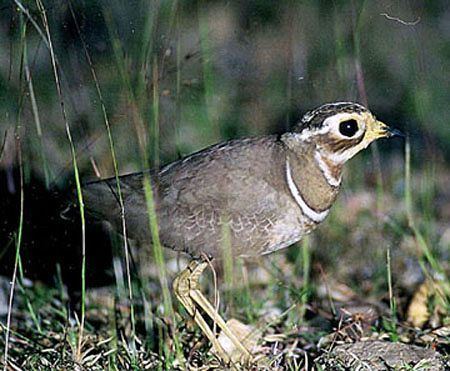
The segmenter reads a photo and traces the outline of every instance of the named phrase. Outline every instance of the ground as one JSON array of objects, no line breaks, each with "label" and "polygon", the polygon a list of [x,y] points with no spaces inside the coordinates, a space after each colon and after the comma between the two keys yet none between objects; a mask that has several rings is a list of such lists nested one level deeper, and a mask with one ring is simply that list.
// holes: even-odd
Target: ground
[{"label": "ground", "polygon": [[[236,332],[248,335],[259,369],[284,370],[311,368],[318,370],[367,369],[394,370],[443,370],[449,367],[450,332],[448,302],[448,282],[444,277],[449,265],[445,260],[429,261],[423,257],[417,235],[404,224],[401,235],[396,231],[405,216],[404,200],[385,190],[383,208],[374,212],[377,194],[368,189],[345,193],[339,200],[328,222],[305,241],[284,251],[254,260],[235,261],[228,277],[220,266],[216,266],[220,299],[220,311]],[[176,309],[172,314],[164,308],[158,270],[150,251],[139,250],[135,257],[139,262],[139,276],[133,279],[133,314],[125,281],[87,290],[85,327],[79,344],[80,319],[75,312],[68,313],[68,295],[63,285],[56,290],[38,282],[18,280],[12,320],[8,361],[11,369],[108,369],[224,369],[223,365],[195,324],[173,297],[172,305]],[[188,261],[184,256],[167,251],[165,265],[170,281]],[[208,271],[202,279],[202,287],[212,301],[215,296],[213,276]],[[449,228],[443,224],[445,229],[432,253],[434,257],[446,255],[445,241]],[[442,216],[449,204],[442,204],[437,212]],[[422,219],[420,211],[415,211],[416,223]],[[396,174],[388,174],[387,186]],[[3,286],[5,295],[9,285],[6,281]],[[434,272],[433,263],[440,271]],[[433,228],[440,229],[437,221]],[[436,193],[446,192],[444,187]]]}]

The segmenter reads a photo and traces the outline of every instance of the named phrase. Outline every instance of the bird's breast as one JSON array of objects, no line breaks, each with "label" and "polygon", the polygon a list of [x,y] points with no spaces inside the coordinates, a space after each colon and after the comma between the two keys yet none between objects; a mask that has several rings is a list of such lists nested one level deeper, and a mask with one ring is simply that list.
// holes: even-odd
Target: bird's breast
[{"label": "bird's breast", "polygon": [[274,224],[270,232],[270,236],[268,236],[267,242],[260,254],[268,254],[285,248],[299,241],[317,227],[317,223],[314,222],[302,213],[300,211],[297,204],[289,201],[288,206],[284,211],[283,215],[278,218],[277,223]]}]

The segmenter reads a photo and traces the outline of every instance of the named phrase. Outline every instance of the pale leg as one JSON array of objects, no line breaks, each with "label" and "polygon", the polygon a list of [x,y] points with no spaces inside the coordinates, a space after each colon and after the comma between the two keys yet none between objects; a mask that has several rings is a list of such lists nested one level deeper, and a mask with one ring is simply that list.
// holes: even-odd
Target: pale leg
[{"label": "pale leg", "polygon": [[228,327],[225,322],[205,296],[201,293],[198,280],[209,263],[204,262],[192,261],[185,270],[182,271],[176,278],[173,285],[176,296],[204,333],[211,342],[223,360],[228,363],[230,358],[218,341],[216,336],[208,325],[203,317],[199,312],[198,307],[202,309],[221,329],[224,333],[232,342],[236,348],[240,350],[244,358],[248,361],[252,358],[251,354],[236,336]]}]

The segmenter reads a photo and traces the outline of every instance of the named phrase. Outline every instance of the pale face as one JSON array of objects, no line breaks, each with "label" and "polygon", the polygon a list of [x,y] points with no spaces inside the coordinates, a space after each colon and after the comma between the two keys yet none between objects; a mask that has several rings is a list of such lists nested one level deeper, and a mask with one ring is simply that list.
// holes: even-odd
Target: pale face
[{"label": "pale face", "polygon": [[387,125],[382,122],[377,120],[370,112],[364,109],[351,111],[350,106],[347,111],[338,112],[333,114],[332,110],[326,111],[326,115],[321,115],[322,121],[312,127],[308,127],[302,130],[296,136],[301,140],[314,143],[322,154],[335,163],[340,164],[344,163],[375,140],[379,138],[388,137],[395,135],[400,135],[398,131],[390,129]]}]

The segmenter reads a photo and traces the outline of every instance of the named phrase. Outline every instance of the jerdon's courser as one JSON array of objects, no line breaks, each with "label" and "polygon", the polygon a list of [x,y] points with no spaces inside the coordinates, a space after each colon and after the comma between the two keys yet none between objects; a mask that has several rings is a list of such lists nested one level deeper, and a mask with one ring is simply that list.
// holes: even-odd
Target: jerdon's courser
[{"label": "jerdon's courser", "polygon": [[[340,189],[344,163],[376,139],[400,134],[380,121],[364,106],[350,102],[339,102],[323,105],[305,114],[300,122],[284,134],[238,139],[215,145],[158,169],[147,172],[151,180],[160,239],[162,246],[189,254],[193,260],[174,280],[174,293],[227,362],[230,358],[221,347],[202,314],[210,316],[244,355],[251,356],[199,289],[198,279],[207,264],[203,258],[221,259],[225,252],[231,257],[264,255],[286,247],[298,241],[325,220]],[[153,240],[150,232],[146,198],[143,186],[144,172],[119,177],[124,204],[127,236],[147,245]],[[120,233],[122,224],[115,177],[83,185],[83,193],[87,212],[99,219],[109,221]]]}]

